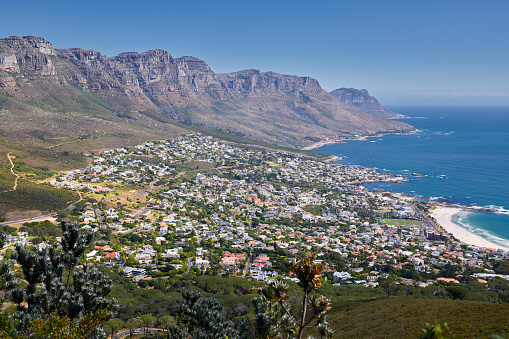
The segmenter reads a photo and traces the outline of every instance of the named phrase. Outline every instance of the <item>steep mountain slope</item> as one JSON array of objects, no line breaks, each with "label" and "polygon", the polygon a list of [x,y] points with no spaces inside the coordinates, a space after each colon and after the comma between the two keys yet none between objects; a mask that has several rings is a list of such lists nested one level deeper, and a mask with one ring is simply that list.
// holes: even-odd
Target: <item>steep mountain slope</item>
[{"label": "steep mountain slope", "polygon": [[358,135],[408,132],[414,129],[410,126],[381,118],[344,104],[322,89],[317,81],[308,77],[299,77],[249,70],[226,74],[215,74],[205,62],[193,57],[173,58],[167,51],[155,50],[139,53],[123,53],[113,57],[104,56],[98,52],[76,48],[56,49],[43,38],[29,36],[0,39],[0,106],[4,128],[0,128],[3,137],[20,142],[42,146],[70,143],[74,139],[88,140],[91,148],[102,148],[120,141],[159,138],[186,131],[186,125],[221,131],[245,137],[292,147],[302,147],[314,142]]},{"label": "steep mountain slope", "polygon": [[380,104],[377,99],[369,94],[367,90],[363,89],[345,88],[339,88],[329,93],[341,101],[349,105],[360,109],[378,116],[389,119],[394,119],[403,118],[405,117],[401,114],[393,112],[387,109]]}]

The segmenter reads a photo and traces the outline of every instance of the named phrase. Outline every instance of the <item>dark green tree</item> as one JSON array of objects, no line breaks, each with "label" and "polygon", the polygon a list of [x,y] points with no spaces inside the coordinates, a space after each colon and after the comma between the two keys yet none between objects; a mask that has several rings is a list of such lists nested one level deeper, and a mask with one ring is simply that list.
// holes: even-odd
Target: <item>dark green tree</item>
[{"label": "dark green tree", "polygon": [[171,316],[163,316],[158,319],[158,326],[163,329],[165,329],[168,333],[167,332],[167,337],[170,338],[169,333],[169,329],[172,325],[176,325],[176,320]]},{"label": "dark green tree", "polygon": [[[7,291],[11,290],[17,286],[18,282],[15,278],[14,273],[9,262],[5,261],[0,263],[0,291]],[[5,235],[0,233],[0,249],[4,247],[5,241]],[[4,300],[0,298],[0,310]]]},{"label": "dark green tree", "polygon": [[234,326],[233,322],[227,321],[221,311],[223,308],[216,298],[204,298],[200,292],[192,289],[182,289],[182,299],[177,299],[176,313],[178,322],[183,326],[171,325],[169,329],[170,338],[191,338],[201,339],[238,338],[238,333]]},{"label": "dark green tree", "polygon": [[149,314],[145,314],[140,317],[140,321],[144,329],[144,331],[145,337],[146,337],[148,333],[148,329],[153,326],[154,326],[155,322],[156,324],[157,318]]},{"label": "dark green tree", "polygon": [[[5,262],[0,263],[0,291],[4,292],[11,290],[17,286],[18,282],[15,278],[11,266],[9,262],[5,261]],[[6,301],[2,298],[0,298],[0,332],[8,336],[14,333],[7,313],[3,311],[3,303]],[[0,248],[3,248],[5,241],[5,235],[0,233]]]},{"label": "dark green tree", "polygon": [[121,319],[117,318],[112,318],[114,319],[110,319],[105,325],[105,329],[110,330],[111,330],[111,338],[114,338],[114,335],[123,327],[124,323]]},{"label": "dark green tree", "polygon": [[127,327],[130,333],[130,337],[132,337],[135,330],[141,326],[141,323],[137,320],[133,320],[126,323],[126,327]]},{"label": "dark green tree", "polygon": [[389,278],[381,280],[379,280],[379,285],[382,290],[386,293],[389,299],[391,294],[392,295],[393,295],[400,291],[401,287],[396,281],[393,277],[389,277]]},{"label": "dark green tree", "polygon": [[460,286],[447,286],[445,290],[450,297],[454,299],[464,299],[466,298],[468,293],[466,289]]},{"label": "dark green tree", "polygon": [[[93,239],[93,234],[81,231],[78,223],[62,222],[62,239],[60,247],[51,246],[47,252],[33,247],[17,247],[18,257],[27,286],[25,290],[18,290],[13,293],[13,300],[18,304],[18,313],[13,316],[17,331],[22,331],[32,321],[37,318],[44,319],[57,315],[62,318],[67,318],[74,323],[88,314],[106,310],[112,314],[118,306],[116,300],[108,298],[113,287],[110,279],[97,269],[89,268],[85,265],[81,268],[77,267],[85,252],[91,246]],[[102,331],[99,327],[93,336],[100,336]],[[27,306],[22,305],[25,301]]]}]

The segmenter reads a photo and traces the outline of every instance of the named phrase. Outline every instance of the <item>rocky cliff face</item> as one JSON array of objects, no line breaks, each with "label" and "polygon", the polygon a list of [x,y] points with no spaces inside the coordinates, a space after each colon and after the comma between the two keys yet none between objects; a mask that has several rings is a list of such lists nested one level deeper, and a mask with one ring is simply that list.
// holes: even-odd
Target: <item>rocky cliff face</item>
[{"label": "rocky cliff face", "polygon": [[96,116],[104,115],[105,108],[114,116],[127,117],[133,125],[142,115],[156,121],[168,123],[175,121],[194,126],[226,132],[288,146],[300,147],[317,140],[332,140],[347,136],[410,131],[412,126],[383,119],[342,103],[321,88],[316,79],[249,70],[225,74],[215,74],[205,62],[193,57],[174,58],[165,50],[153,50],[141,53],[123,53],[113,57],[107,57],[98,52],[78,48],[56,49],[43,38],[29,36],[0,39],[0,85],[6,90],[5,94],[23,100],[38,97],[49,108],[67,109]]},{"label": "rocky cliff face", "polygon": [[371,113],[381,117],[389,119],[393,119],[404,118],[404,116],[398,113],[393,112],[387,109],[380,104],[376,98],[370,95],[366,89],[341,88],[330,92],[332,95],[341,101],[349,105]]},{"label": "rocky cliff face", "polygon": [[42,38],[29,36],[23,38],[13,37],[2,39],[2,44],[0,44],[0,63],[2,70],[14,73],[18,73],[22,70],[27,71],[34,71],[41,75],[55,75],[56,73],[52,58],[50,58],[56,54],[51,44]]}]

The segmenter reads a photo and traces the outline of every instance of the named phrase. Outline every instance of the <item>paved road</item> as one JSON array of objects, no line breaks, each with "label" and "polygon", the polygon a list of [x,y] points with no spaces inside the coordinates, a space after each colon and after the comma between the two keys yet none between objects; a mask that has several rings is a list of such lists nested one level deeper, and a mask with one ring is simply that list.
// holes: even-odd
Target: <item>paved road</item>
[{"label": "paved road", "polygon": [[101,210],[97,208],[93,210],[94,211],[97,217],[100,222],[100,228],[106,228],[105,218],[104,217]]},{"label": "paved road", "polygon": [[[130,331],[128,330],[123,330],[125,331],[118,332],[114,337],[118,339],[126,337],[130,335]],[[165,331],[162,329],[152,328],[148,328],[148,333],[155,332],[160,332]],[[134,334],[144,333],[144,329],[142,328],[138,328],[133,331],[133,335]]]},{"label": "paved road", "polygon": [[414,206],[414,207],[416,211],[420,216],[421,220],[424,221],[427,226],[437,231],[439,231],[436,227],[426,216],[418,207]]},{"label": "paved road", "polygon": [[189,273],[192,265],[192,257],[189,257],[188,260],[187,270],[186,273]]},{"label": "paved road", "polygon": [[250,251],[248,262],[246,268],[246,270],[243,277],[244,277],[248,276],[252,262],[252,248]]},{"label": "paved road", "polygon": [[54,214],[50,214],[46,215],[37,217],[19,220],[4,222],[0,223],[0,225],[8,225],[27,222],[41,221],[46,220],[49,218],[55,217],[54,216]]}]

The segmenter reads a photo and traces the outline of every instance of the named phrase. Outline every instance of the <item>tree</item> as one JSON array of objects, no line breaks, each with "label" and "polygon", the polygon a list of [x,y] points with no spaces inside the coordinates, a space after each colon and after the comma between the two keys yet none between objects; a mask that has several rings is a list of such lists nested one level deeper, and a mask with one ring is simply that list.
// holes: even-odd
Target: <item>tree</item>
[{"label": "tree", "polygon": [[312,324],[317,328],[322,338],[333,338],[334,332],[328,327],[327,318],[328,313],[331,308],[329,300],[323,296],[314,294],[314,290],[320,286],[322,282],[322,272],[325,266],[322,262],[317,262],[314,254],[308,253],[305,257],[299,260],[295,260],[291,265],[291,273],[296,276],[303,291],[302,304],[302,308],[298,317],[291,313],[291,306],[289,302],[288,288],[285,282],[281,279],[274,280],[260,290],[261,296],[252,300],[256,315],[255,320],[255,336],[259,338],[272,338],[281,336],[300,339],[302,338],[304,329]]},{"label": "tree", "polygon": [[[18,282],[15,278],[9,262],[2,262],[0,265],[0,291],[4,292],[11,290],[17,286]],[[12,333],[12,329],[11,324],[9,321],[7,313],[3,311],[3,304],[5,300],[2,298],[0,298],[0,332],[7,336]],[[5,236],[2,234],[0,234],[0,248],[3,248],[5,241]]]},{"label": "tree", "polygon": [[106,324],[106,325],[111,331],[111,338],[113,339],[115,334],[123,327],[124,323],[121,319],[117,318],[112,318],[114,319],[110,319]]},{"label": "tree", "polygon": [[134,330],[140,327],[141,325],[139,321],[137,320],[133,320],[126,323],[126,326],[130,333],[130,334],[131,339],[134,332]]},{"label": "tree", "polygon": [[452,278],[456,276],[457,272],[461,270],[461,266],[460,265],[456,265],[446,264],[442,270],[440,271],[439,276],[442,276],[448,278]]},{"label": "tree", "polygon": [[447,286],[445,290],[450,297],[454,299],[465,299],[468,293],[466,289],[462,287],[458,286]]},{"label": "tree", "polygon": [[[158,319],[158,325],[159,327],[164,329],[168,332],[169,332],[169,328],[173,325],[176,325],[176,321],[174,317],[170,316],[164,316]],[[168,334],[168,338],[170,338],[169,333]]]},{"label": "tree", "polygon": [[221,312],[223,308],[217,299],[213,298],[203,298],[201,293],[192,289],[182,289],[182,299],[177,299],[176,313],[178,322],[184,326],[171,325],[168,327],[170,338],[189,338],[190,336],[197,339],[204,338],[210,339],[237,338],[238,334],[232,321],[227,321]]},{"label": "tree", "polygon": [[385,293],[387,293],[388,298],[390,298],[391,293],[393,295],[397,293],[401,288],[395,280],[394,278],[386,278],[388,279],[380,280],[379,282],[379,286],[383,289]]},{"label": "tree", "polygon": [[[7,291],[13,289],[18,283],[17,279],[15,279],[14,274],[12,270],[9,262],[2,262],[0,265],[0,291]],[[5,236],[2,234],[0,234],[0,249],[4,247],[5,241]],[[0,298],[0,310],[2,307],[4,300]]]},{"label": "tree", "polygon": [[[24,279],[27,283],[25,290],[14,290],[13,299],[17,305],[18,311],[13,317],[16,329],[21,332],[35,319],[47,320],[55,316],[68,319],[74,324],[87,315],[101,311],[107,311],[111,315],[118,306],[116,300],[108,298],[113,287],[111,281],[100,271],[94,268],[89,268],[85,265],[81,268],[77,269],[78,264],[93,241],[93,234],[82,231],[77,223],[61,222],[62,233],[61,248],[52,245],[48,250],[39,250],[35,247],[25,247],[17,246],[18,260],[21,266]],[[102,330],[98,326],[94,335],[98,335]]]},{"label": "tree", "polygon": [[0,332],[0,339],[16,339],[31,338],[38,339],[53,338],[66,339],[97,338],[98,336],[97,328],[110,316],[106,310],[102,310],[95,313],[91,313],[86,315],[76,322],[66,317],[61,317],[56,315],[47,319],[36,318],[27,325],[22,332],[6,331]]},{"label": "tree", "polygon": [[144,328],[145,337],[147,336],[148,330],[148,329],[154,325],[157,320],[155,317],[149,314],[144,314],[146,315],[142,315],[140,318],[141,323]]}]

